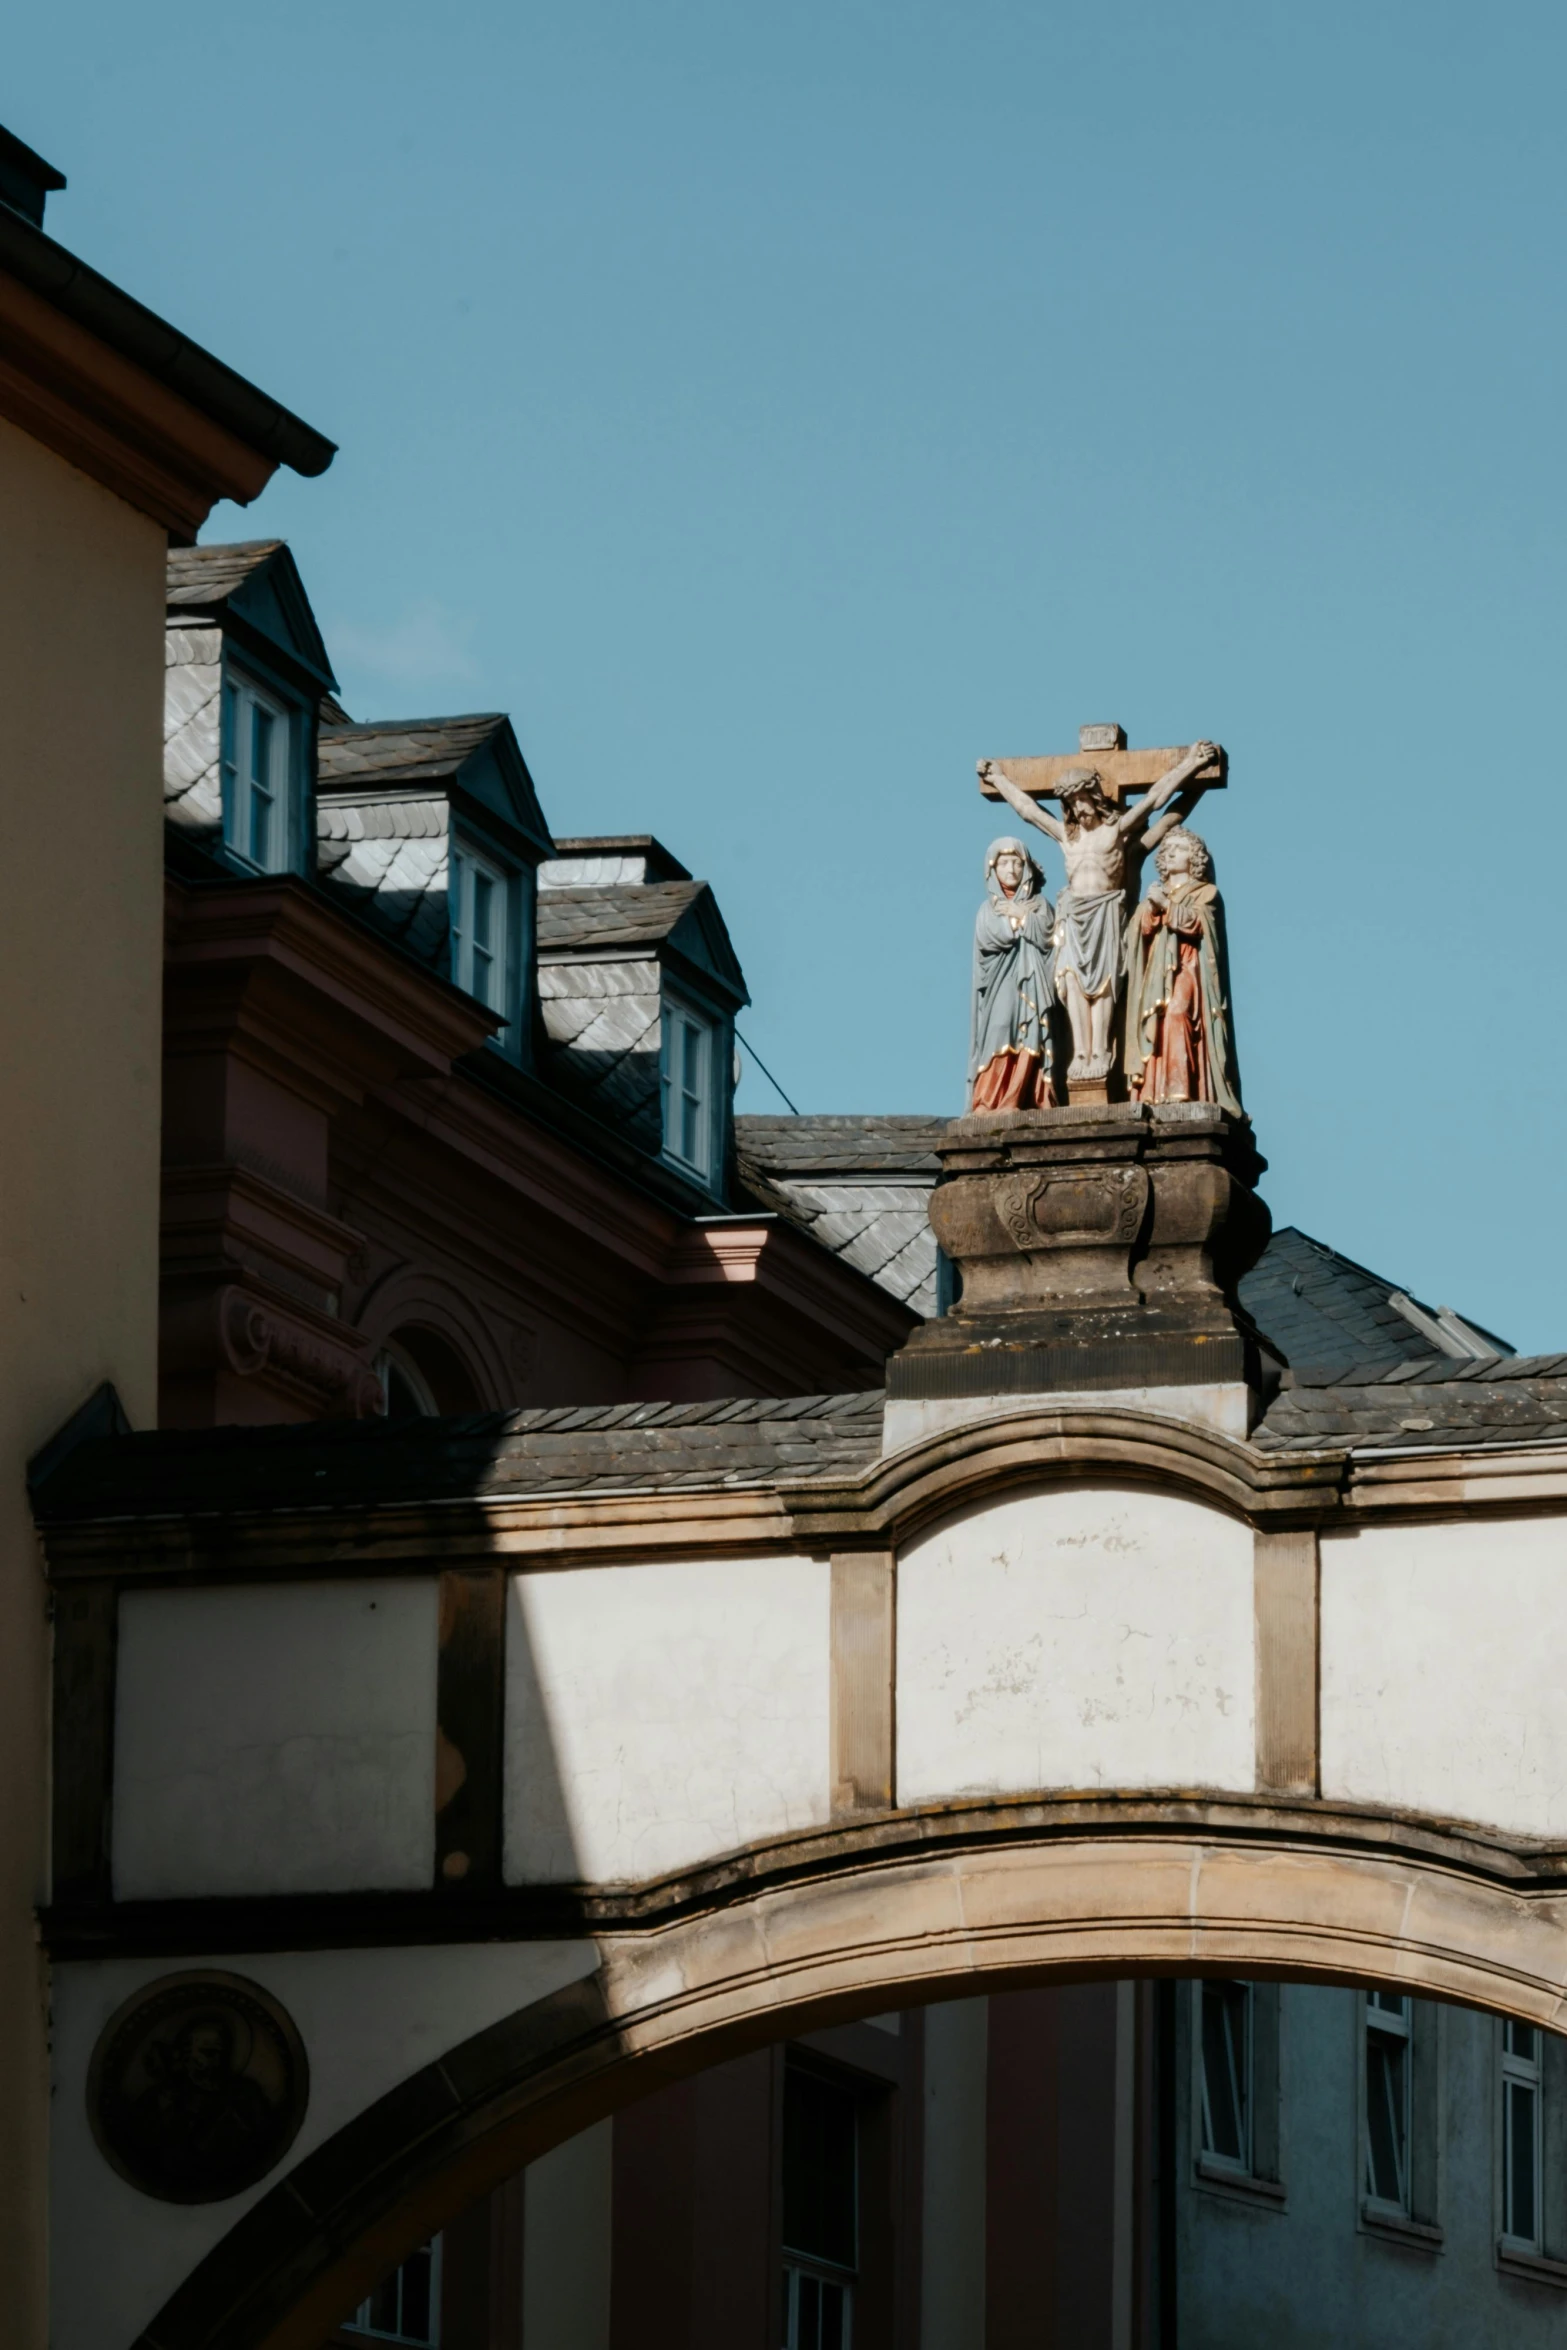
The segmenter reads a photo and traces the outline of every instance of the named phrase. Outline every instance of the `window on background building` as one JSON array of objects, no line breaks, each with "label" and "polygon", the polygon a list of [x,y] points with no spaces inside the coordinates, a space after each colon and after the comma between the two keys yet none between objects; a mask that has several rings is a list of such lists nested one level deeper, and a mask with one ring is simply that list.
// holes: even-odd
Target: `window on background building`
[{"label": "window on background building", "polygon": [[1412,2212],[1410,2152],[1411,2142],[1413,2067],[1413,2017],[1410,1997],[1378,1989],[1365,1994],[1365,2191],[1372,2204],[1407,2214]]},{"label": "window on background building", "polygon": [[1536,2028],[1507,2019],[1502,2026],[1501,2107],[1503,2191],[1503,2240],[1509,2248],[1538,2253],[1542,2248],[1542,2125],[1543,2115],[1541,2034]]},{"label": "window on background building", "polygon": [[1200,1984],[1202,2151],[1211,2161],[1248,2175],[1254,2170],[1254,1987],[1246,1982],[1207,1979]]},{"label": "window on background building", "polygon": [[661,1020],[661,1076],[665,1154],[704,1180],[710,1180],[713,1173],[717,1039],[713,1023],[666,996]]},{"label": "window on background building", "polygon": [[456,985],[498,1014],[508,1023],[499,1040],[507,1051],[513,1050],[514,1010],[511,1001],[510,876],[505,870],[463,846],[453,852],[450,912],[453,978]]},{"label": "window on background building", "polygon": [[858,2117],[856,2095],[846,2086],[792,2065],[786,2070],[784,2091],[782,2333],[783,2350],[849,2350],[858,2259]]},{"label": "window on background building", "polygon": [[296,715],[285,703],[237,673],[225,673],[222,692],[221,743],[224,842],[232,854],[259,872],[273,873],[291,870],[296,858],[298,775]]},{"label": "window on background building", "polygon": [[416,2346],[416,2350],[438,2350],[440,2339],[440,2308],[441,2237],[437,2237],[412,2255],[369,2296],[343,2330],[384,2342]]}]

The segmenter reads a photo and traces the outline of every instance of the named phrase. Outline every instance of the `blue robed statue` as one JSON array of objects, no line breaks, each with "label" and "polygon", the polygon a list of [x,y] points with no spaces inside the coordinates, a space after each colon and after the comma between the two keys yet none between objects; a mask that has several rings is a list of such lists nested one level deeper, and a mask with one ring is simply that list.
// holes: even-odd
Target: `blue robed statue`
[{"label": "blue robed statue", "polygon": [[1050,1012],[1054,999],[1050,963],[1056,915],[1043,890],[1043,877],[1018,838],[1004,837],[991,843],[985,862],[986,898],[976,918],[970,1061],[970,1109],[993,1112],[1047,1107],[1053,1105]]}]

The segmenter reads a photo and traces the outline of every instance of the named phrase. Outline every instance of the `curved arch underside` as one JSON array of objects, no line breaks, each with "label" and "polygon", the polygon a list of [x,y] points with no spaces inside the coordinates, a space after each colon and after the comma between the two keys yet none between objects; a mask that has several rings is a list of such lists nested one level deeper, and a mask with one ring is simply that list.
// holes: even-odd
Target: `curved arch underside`
[{"label": "curved arch underside", "polygon": [[345,2309],[428,2233],[521,2166],[645,2090],[776,2037],[901,2004],[1092,1976],[1216,1973],[1382,1983],[1513,2014],[1549,2028],[1567,2028],[1567,1885],[1515,1848],[1394,1818],[1300,1806],[1092,1798],[870,1821],[813,1852],[810,1838],[693,1881],[677,1917],[648,1929],[599,1934],[597,1971],[462,2042],[378,2101],[281,2178],[209,2254],[139,2339],[141,2350],[313,2350]]}]

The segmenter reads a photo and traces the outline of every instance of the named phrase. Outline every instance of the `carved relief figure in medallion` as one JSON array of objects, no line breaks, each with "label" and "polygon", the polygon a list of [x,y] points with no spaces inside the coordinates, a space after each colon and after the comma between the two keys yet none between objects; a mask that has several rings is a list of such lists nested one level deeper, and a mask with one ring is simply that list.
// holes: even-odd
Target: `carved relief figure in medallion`
[{"label": "carved relief figure in medallion", "polygon": [[1236,1117],[1242,1113],[1230,1015],[1227,955],[1222,900],[1210,878],[1210,855],[1201,837],[1181,826],[1166,833],[1157,850],[1158,880],[1132,918],[1126,933],[1127,980],[1126,1071],[1132,1098],[1146,1102],[1213,1101]]},{"label": "carved relief figure in medallion", "polygon": [[1114,1019],[1122,972],[1127,843],[1149,817],[1165,806],[1198,769],[1218,755],[1214,744],[1198,742],[1134,804],[1119,813],[1096,770],[1084,768],[1066,773],[1060,784],[1061,816],[1054,816],[1013,783],[996,761],[980,762],[980,776],[1024,818],[1046,832],[1062,849],[1068,879],[1057,909],[1052,976],[1071,1023],[1074,1051],[1067,1078],[1102,1084],[1111,1072],[1114,1050]]},{"label": "carved relief figure in medallion", "polygon": [[1008,837],[992,842],[985,865],[987,895],[976,919],[970,1055],[970,1099],[972,1110],[998,1112],[1049,1106],[1052,1101],[1049,1011],[1053,999],[1049,966],[1055,915],[1042,890],[1042,877],[1020,840]]}]

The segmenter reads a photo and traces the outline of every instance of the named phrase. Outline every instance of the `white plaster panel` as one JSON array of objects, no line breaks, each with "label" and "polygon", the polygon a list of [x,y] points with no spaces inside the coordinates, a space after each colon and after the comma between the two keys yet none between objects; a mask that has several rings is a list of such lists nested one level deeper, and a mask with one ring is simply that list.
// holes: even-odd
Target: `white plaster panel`
[{"label": "white plaster panel", "polygon": [[1559,1613],[1567,1568],[1567,1520],[1556,1518],[1371,1528],[1321,1543],[1321,1772],[1324,1797],[1402,1808],[1555,1839],[1567,1831],[1567,1676],[1549,1629]]},{"label": "white plaster panel", "polygon": [[1041,1790],[1181,1786],[1250,1791],[1255,1781],[1253,1539],[1249,1528],[1185,1498],[1148,1492],[1054,1488],[974,1508],[907,1546],[899,1559],[897,1614],[897,1793],[902,1803]]},{"label": "white plaster panel", "polygon": [[437,1582],[424,1578],[130,1593],[120,1604],[113,1821],[114,1884],[118,1898],[417,1888],[433,1876],[437,1629]]},{"label": "white plaster panel", "polygon": [[[59,1964],[54,1970],[52,1995],[51,2244],[52,2350],[121,2350],[137,2337],[178,2285],[251,2206],[287,2173],[284,2167],[239,2196],[210,2205],[178,2206],[142,2196],[112,2170],[92,2139],[84,2094],[92,2049],[108,2017],[143,1985],[201,1960],[149,1960]],[[592,1941],[224,1956],[211,1963],[261,1984],[283,2004],[302,2033],[310,2068],[309,2108],[286,2165],[290,2168],[400,2081],[481,2030],[594,1970],[598,1955]]]},{"label": "white plaster panel", "polygon": [[509,1882],[620,1882],[653,1878],[770,1835],[821,1823],[829,1817],[830,1569],[825,1561],[782,1559],[664,1563],[515,1576],[508,1621],[505,1870]]}]

